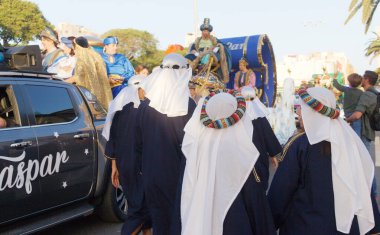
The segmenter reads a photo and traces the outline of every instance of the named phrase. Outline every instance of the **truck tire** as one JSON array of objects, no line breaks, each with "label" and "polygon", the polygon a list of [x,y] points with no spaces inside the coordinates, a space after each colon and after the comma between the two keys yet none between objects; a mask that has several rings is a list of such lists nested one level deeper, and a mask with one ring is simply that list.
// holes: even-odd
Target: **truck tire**
[{"label": "truck tire", "polygon": [[107,184],[107,186],[105,194],[104,194],[102,202],[97,209],[97,215],[103,220],[109,222],[122,222],[126,220],[127,214],[128,205],[122,189],[120,186],[116,189],[112,184],[110,180],[109,180]]}]

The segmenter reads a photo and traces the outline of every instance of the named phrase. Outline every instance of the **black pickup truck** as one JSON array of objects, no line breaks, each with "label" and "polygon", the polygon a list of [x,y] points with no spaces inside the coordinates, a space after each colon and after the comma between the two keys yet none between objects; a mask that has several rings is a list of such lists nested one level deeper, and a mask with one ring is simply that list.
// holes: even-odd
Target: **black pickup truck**
[{"label": "black pickup truck", "polygon": [[125,218],[127,207],[122,190],[113,188],[110,182],[110,163],[103,155],[105,142],[101,135],[102,128],[106,117],[106,112],[91,93],[84,88],[53,79],[52,75],[35,72],[19,72],[0,71],[0,116],[5,123],[0,130],[0,234],[25,234],[32,233],[67,220],[97,212],[104,219],[110,221],[121,221]]}]

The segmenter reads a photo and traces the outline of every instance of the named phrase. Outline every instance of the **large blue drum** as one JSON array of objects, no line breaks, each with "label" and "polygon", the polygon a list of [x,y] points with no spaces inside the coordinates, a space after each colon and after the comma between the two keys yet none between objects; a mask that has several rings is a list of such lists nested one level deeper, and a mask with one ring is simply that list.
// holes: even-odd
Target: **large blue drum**
[{"label": "large blue drum", "polygon": [[262,102],[268,106],[273,106],[276,98],[276,89],[277,85],[276,68],[275,59],[272,46],[267,35],[256,35],[223,39],[219,39],[228,46],[231,52],[232,60],[232,68],[230,76],[230,80],[226,87],[233,88],[235,74],[239,69],[239,61],[243,56],[246,57],[249,63],[249,67],[255,72],[256,78],[256,87],[258,90],[258,94]]}]

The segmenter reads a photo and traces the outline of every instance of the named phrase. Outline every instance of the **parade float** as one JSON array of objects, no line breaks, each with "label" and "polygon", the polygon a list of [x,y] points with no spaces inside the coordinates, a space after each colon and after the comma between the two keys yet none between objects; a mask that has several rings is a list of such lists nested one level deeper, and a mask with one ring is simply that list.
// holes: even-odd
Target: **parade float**
[{"label": "parade float", "polygon": [[[277,83],[275,58],[272,46],[268,36],[264,34],[262,35],[255,35],[220,39],[220,42],[229,50],[231,58],[230,71],[228,80],[224,79],[221,74],[216,72],[221,66],[217,58],[212,56],[213,52],[209,51],[211,58],[207,64],[199,69],[198,68],[194,69],[194,74],[192,82],[199,86],[197,89],[199,94],[204,95],[204,90],[227,88],[233,88],[235,73],[239,71],[239,59],[244,58],[249,62],[249,68],[252,69],[256,77],[256,82],[255,86],[257,90],[257,94],[260,99],[266,106],[271,107],[274,105],[276,98]],[[203,56],[207,54],[206,52]]]}]

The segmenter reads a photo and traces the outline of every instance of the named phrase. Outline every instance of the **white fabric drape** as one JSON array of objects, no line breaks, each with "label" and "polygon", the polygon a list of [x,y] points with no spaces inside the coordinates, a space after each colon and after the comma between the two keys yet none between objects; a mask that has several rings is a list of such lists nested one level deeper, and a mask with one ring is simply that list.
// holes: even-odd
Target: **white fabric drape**
[{"label": "white fabric drape", "polygon": [[[255,163],[259,155],[258,151],[252,142],[252,136],[253,130],[252,121],[248,115],[244,115],[243,118],[234,125],[224,129],[214,129],[205,127],[200,121],[200,115],[201,109],[204,99],[202,98],[199,103],[191,118],[185,127],[185,134],[182,146],[182,150],[186,158],[186,165],[182,187],[181,206],[182,235],[198,234],[219,235],[223,234],[223,223],[226,215],[231,205],[242,188],[248,177],[252,172]],[[236,99],[231,95],[224,93],[216,95],[210,99],[206,107],[206,111],[212,120],[229,116],[236,110],[237,104]]]},{"label": "white fabric drape", "polygon": [[[183,116],[187,114],[188,110],[188,105],[190,94],[188,85],[192,74],[191,67],[187,68],[187,62],[185,58],[179,54],[171,53],[164,57],[162,64],[162,68],[157,68],[147,77],[148,79],[144,86],[146,96],[150,101],[149,105],[160,113],[165,114],[169,117]],[[176,65],[180,67],[179,69],[172,69],[173,65]]]},{"label": "white fabric drape", "polygon": [[112,123],[113,118],[116,112],[122,110],[124,106],[132,102],[134,103],[134,108],[138,108],[140,104],[140,101],[138,93],[138,90],[141,86],[142,88],[143,80],[146,79],[145,76],[141,75],[133,75],[128,81],[128,86],[122,89],[116,97],[110,102],[108,111],[106,119],[102,133],[106,140],[109,140],[110,130]]},{"label": "white fabric drape", "polygon": [[241,94],[242,94],[244,98],[248,99],[249,98],[253,98],[253,100],[251,101],[246,101],[247,107],[247,114],[251,115],[251,120],[259,118],[266,117],[269,115],[269,111],[267,108],[260,100],[256,95],[256,92],[252,87],[248,86],[243,86],[241,90]]},{"label": "white fabric drape", "polygon": [[[360,234],[366,234],[374,225],[374,218],[370,195],[371,188],[374,175],[374,164],[367,150],[361,140],[349,125],[340,117],[334,120],[315,111],[306,104],[305,102],[301,101],[301,110],[305,131],[310,144],[315,144],[325,140],[331,142],[332,168],[335,213],[337,230],[344,233],[349,233],[354,215],[356,215],[359,223]],[[336,107],[336,101],[334,96],[328,89],[316,87],[306,90],[310,95],[325,105],[334,108]]]}]

